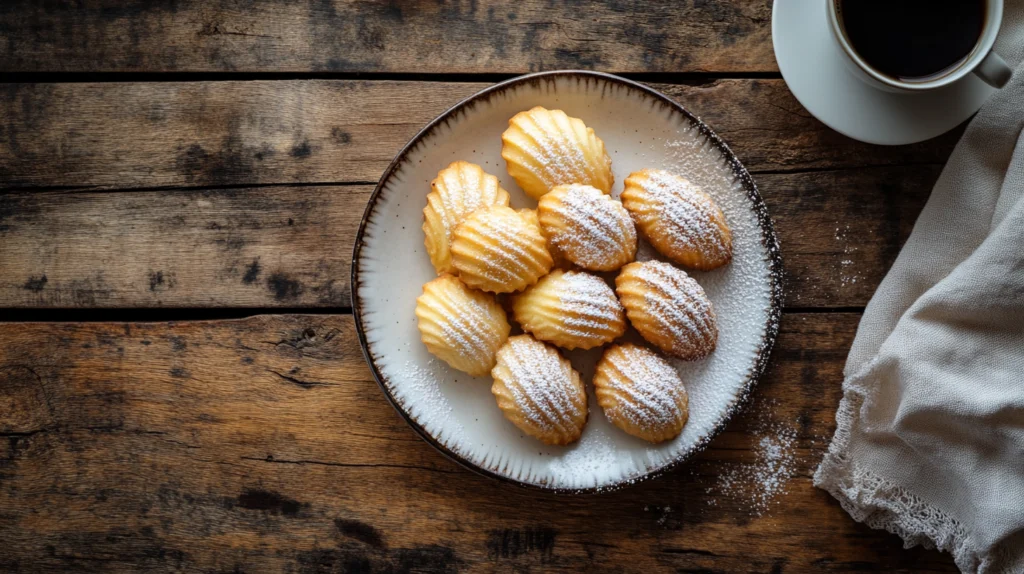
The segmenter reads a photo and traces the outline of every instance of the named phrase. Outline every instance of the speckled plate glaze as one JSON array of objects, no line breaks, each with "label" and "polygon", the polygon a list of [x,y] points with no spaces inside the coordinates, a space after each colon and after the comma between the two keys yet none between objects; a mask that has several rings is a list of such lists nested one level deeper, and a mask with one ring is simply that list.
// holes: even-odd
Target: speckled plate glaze
[{"label": "speckled plate glaze", "polygon": [[[782,303],[780,254],[770,218],[749,174],[719,137],[678,103],[645,86],[613,75],[579,71],[535,73],[500,83],[466,99],[429,124],[406,145],[385,172],[369,202],[356,241],[352,266],[353,306],[358,333],[366,359],[387,398],[418,433],[447,456],[479,473],[527,486],[562,492],[597,491],[622,486],[663,472],[705,446],[743,402],[763,370],[775,339]],[[436,276],[423,247],[422,212],[431,181],[440,169],[459,158],[479,164],[497,177],[512,196],[512,207],[536,207],[508,175],[500,155],[501,135],[513,114],[537,105],[560,109],[583,120],[603,139],[613,162],[616,197],[627,174],[645,167],[664,168],[688,177],[716,199],[734,233],[734,262],[716,271],[691,273],[705,289],[716,308],[720,331],[718,348],[707,360],[691,363],[675,362],[690,394],[690,418],[681,436],[656,446],[627,435],[607,422],[588,383],[591,415],[580,442],[567,447],[548,447],[526,436],[504,419],[490,392],[490,377],[474,378],[449,368],[428,353],[420,341],[414,310],[422,284]],[[601,350],[566,353],[588,382]],[[653,250],[642,244],[639,259],[655,257]]]}]

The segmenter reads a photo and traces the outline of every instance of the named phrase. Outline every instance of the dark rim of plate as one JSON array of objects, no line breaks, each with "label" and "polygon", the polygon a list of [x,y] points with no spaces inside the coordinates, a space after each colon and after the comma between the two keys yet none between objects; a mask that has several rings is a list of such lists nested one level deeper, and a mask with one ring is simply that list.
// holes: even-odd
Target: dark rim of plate
[{"label": "dark rim of plate", "polygon": [[[361,349],[377,383],[393,407],[422,438],[448,458],[475,473],[530,489],[563,494],[596,493],[611,491],[664,474],[703,450],[725,427],[737,410],[745,404],[753,388],[765,369],[777,335],[783,307],[783,265],[777,238],[767,209],[751,176],[722,139],[697,117],[671,98],[643,84],[607,73],[578,70],[563,70],[527,74],[490,86],[456,104],[424,127],[399,152],[384,172],[369,200],[360,223],[354,246],[351,273],[351,293],[354,318]],[[672,461],[637,475],[623,478],[613,484],[583,488],[564,488],[518,480],[477,465],[436,440],[406,412],[390,391],[369,348],[362,319],[363,310],[359,295],[359,264],[365,229],[379,196],[389,179],[407,160],[408,154],[413,151],[441,125],[446,124],[464,108],[470,107],[515,87],[556,81],[562,77],[606,82],[630,88],[686,117],[708,141],[715,145],[728,161],[735,176],[746,192],[761,229],[761,241],[769,259],[771,290],[771,307],[758,353],[741,391],[725,411],[715,428],[689,449],[680,453]]]}]

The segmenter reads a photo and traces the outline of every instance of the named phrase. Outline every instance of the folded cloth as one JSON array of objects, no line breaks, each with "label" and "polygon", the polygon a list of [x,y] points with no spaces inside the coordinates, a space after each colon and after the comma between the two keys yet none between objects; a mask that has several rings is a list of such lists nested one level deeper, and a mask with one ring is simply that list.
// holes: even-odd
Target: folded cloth
[{"label": "folded cloth", "polygon": [[[855,520],[899,534],[908,548],[917,544],[950,552],[963,572],[1024,572],[1024,132],[1024,66],[1018,67],[1010,83],[992,97],[971,122],[944,169],[903,250],[866,308],[845,368],[844,395],[837,414],[837,431],[813,483],[831,493]],[[998,49],[1009,62],[1020,63],[1024,52],[1024,1],[1008,2]]]}]

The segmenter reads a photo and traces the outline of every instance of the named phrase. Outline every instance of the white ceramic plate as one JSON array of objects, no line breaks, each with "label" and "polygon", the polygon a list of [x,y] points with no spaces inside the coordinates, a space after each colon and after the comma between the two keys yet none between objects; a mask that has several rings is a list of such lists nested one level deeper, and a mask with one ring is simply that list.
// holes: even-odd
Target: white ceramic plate
[{"label": "white ceramic plate", "polygon": [[995,90],[973,74],[943,88],[919,93],[893,93],[872,87],[852,74],[828,27],[826,2],[822,0],[778,0],[773,4],[772,35],[774,50],[782,76],[798,101],[816,118],[843,135],[867,143],[886,145],[898,145],[914,143],[935,137],[952,129],[973,115]]},{"label": "white ceramic plate", "polygon": [[[719,138],[680,105],[645,86],[612,75],[576,71],[532,74],[497,84],[456,105],[421,131],[399,154],[383,176],[369,202],[356,240],[352,275],[354,315],[364,353],[378,382],[393,405],[427,441],[455,460],[483,474],[531,486],[560,491],[602,490],[634,482],[679,463],[708,442],[743,400],[762,371],[775,338],[781,306],[781,262],[774,232],[764,205],[748,173]],[[687,176],[717,200],[734,234],[734,261],[717,271],[691,274],[702,284],[716,308],[720,331],[717,350],[705,361],[676,364],[690,395],[690,418],[680,437],[655,446],[624,434],[606,420],[590,388],[590,419],[579,442],[567,447],[546,446],[526,436],[504,418],[490,392],[490,377],[472,378],[431,357],[420,340],[414,310],[422,285],[436,276],[423,247],[422,213],[431,180],[453,160],[476,162],[498,178],[512,196],[512,207],[536,206],[509,177],[500,154],[502,133],[513,114],[537,105],[559,109],[580,118],[602,138],[611,157],[617,196],[628,173],[646,167],[664,168]],[[566,354],[588,381],[601,350]],[[649,258],[653,250],[641,245],[642,258]]]}]

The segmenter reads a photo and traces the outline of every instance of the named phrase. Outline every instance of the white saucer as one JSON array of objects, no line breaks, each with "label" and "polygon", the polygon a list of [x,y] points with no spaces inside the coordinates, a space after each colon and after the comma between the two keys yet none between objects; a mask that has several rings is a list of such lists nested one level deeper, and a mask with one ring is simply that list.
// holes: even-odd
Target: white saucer
[{"label": "white saucer", "polygon": [[919,94],[890,93],[870,86],[858,78],[850,71],[838,45],[831,36],[828,26],[825,0],[776,0],[773,7],[772,34],[775,55],[784,80],[799,102],[812,114],[826,125],[848,137],[872,144],[895,145],[909,144],[933,138],[952,129],[974,114],[995,90],[972,74],[947,87]]}]

